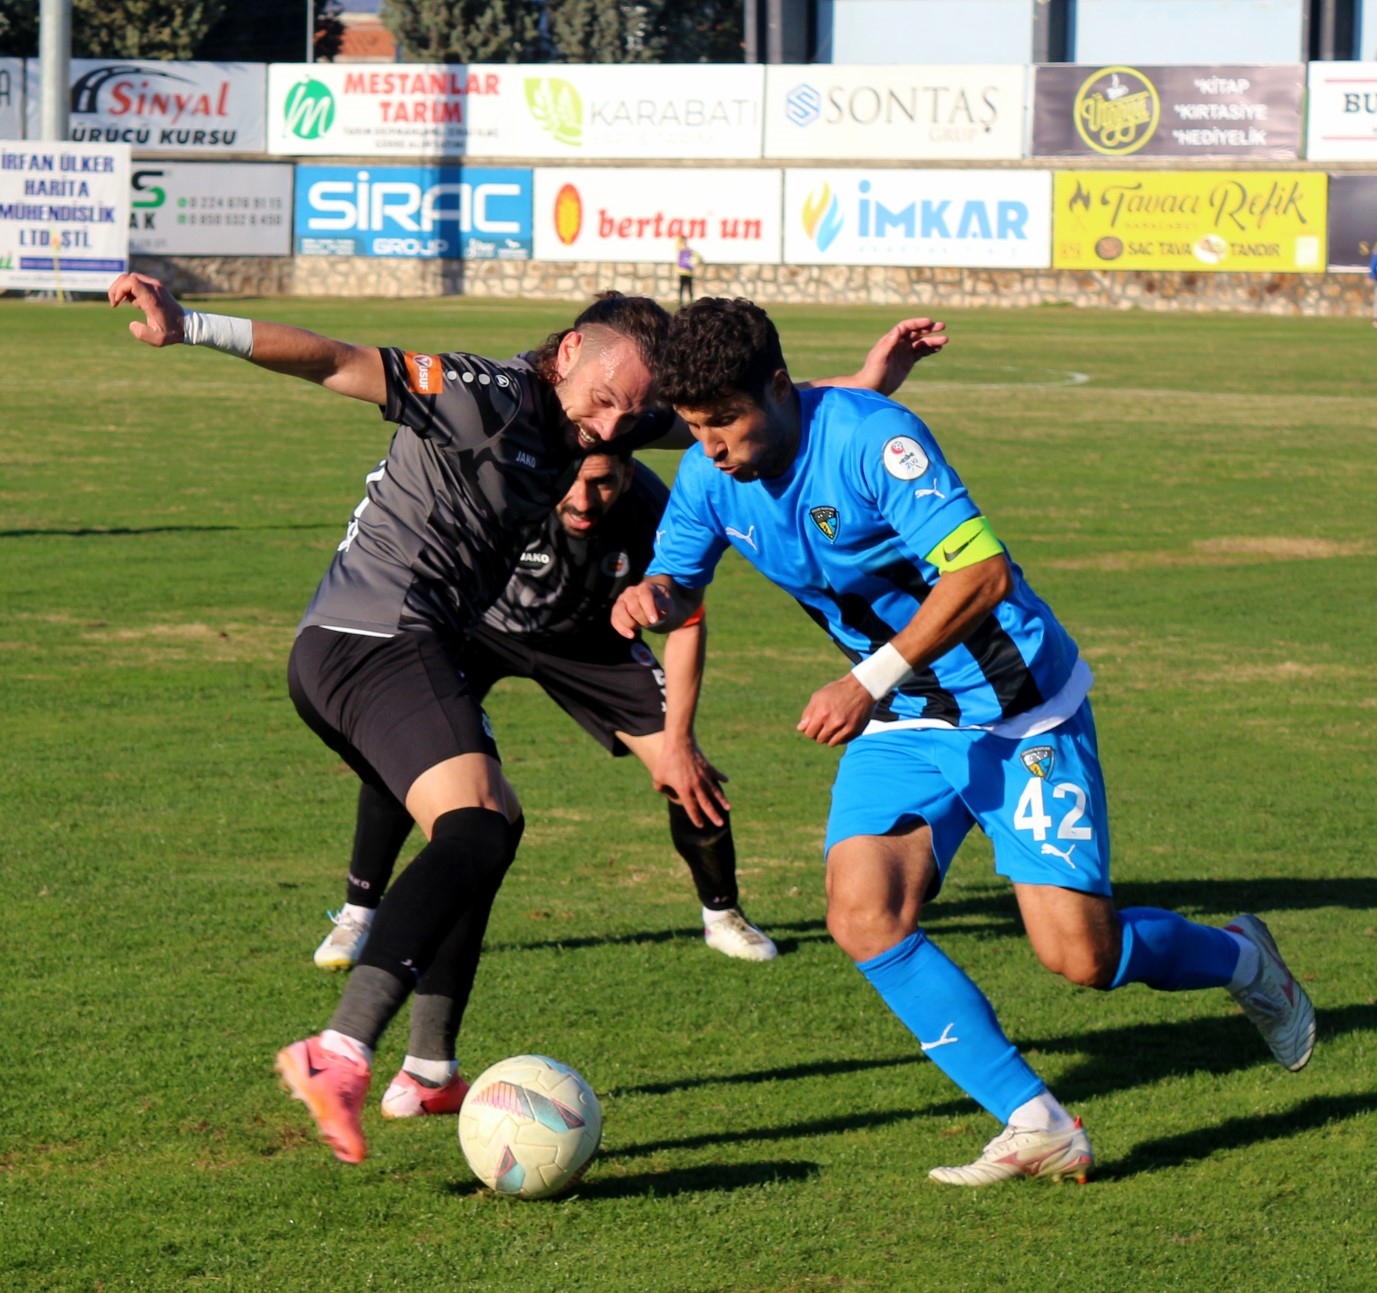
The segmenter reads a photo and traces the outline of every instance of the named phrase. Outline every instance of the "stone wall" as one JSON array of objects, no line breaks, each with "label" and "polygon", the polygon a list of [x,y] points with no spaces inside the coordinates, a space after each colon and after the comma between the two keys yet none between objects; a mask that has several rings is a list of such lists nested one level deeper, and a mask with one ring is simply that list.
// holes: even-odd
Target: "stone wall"
[{"label": "stone wall", "polygon": [[[745,296],[763,303],[871,304],[922,307],[1030,306],[1056,303],[1095,308],[1252,312],[1280,315],[1359,316],[1371,310],[1371,286],[1365,274],[1269,274],[749,265],[707,267],[695,283],[696,295]],[[562,264],[533,261],[437,261],[369,258],[135,257],[134,268],[161,277],[178,293],[410,298],[444,295],[583,300],[607,287],[672,301],[678,293],[673,270],[668,264]]]}]

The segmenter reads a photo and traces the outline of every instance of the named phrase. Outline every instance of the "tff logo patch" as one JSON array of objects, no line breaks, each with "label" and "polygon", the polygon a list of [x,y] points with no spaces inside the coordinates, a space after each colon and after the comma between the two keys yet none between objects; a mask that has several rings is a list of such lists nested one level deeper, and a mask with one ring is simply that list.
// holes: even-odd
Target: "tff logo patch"
[{"label": "tff logo patch", "polygon": [[899,480],[912,481],[927,472],[929,465],[928,457],[919,443],[909,436],[897,436],[886,442],[883,451],[883,466],[889,474]]}]

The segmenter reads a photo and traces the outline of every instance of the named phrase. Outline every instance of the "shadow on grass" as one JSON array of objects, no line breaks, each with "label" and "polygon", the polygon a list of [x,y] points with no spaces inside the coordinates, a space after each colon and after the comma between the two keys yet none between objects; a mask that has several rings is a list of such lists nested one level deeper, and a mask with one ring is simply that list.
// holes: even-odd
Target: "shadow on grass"
[{"label": "shadow on grass", "polygon": [[104,527],[0,530],[0,540],[30,537],[66,537],[85,538],[133,537],[168,534],[205,534],[231,532],[255,532],[318,530],[331,528],[338,529],[337,522],[302,523],[298,522],[255,525],[236,524],[214,525],[173,525],[136,528],[126,527]]},{"label": "shadow on grass", "polygon": [[1304,1101],[1290,1109],[1267,1115],[1238,1118],[1141,1143],[1122,1159],[1095,1168],[1094,1181],[1120,1180],[1141,1174],[1173,1169],[1207,1159],[1218,1152],[1241,1149],[1269,1142],[1287,1139],[1299,1134],[1377,1111],[1377,1092],[1360,1095],[1317,1097]]},{"label": "shadow on grass", "polygon": [[[1260,1065],[1275,1064],[1254,1026],[1241,1016],[1170,1023],[1140,1024],[1048,1038],[1021,1037],[1014,1039],[1036,1069],[1039,1054],[1074,1052],[1083,1059],[1056,1078],[1056,1096],[1067,1105],[1168,1079],[1203,1073],[1219,1075]],[[1343,1034],[1377,1031],[1377,1006],[1357,1004],[1317,1010],[1317,1055],[1322,1062],[1324,1046]]]},{"label": "shadow on grass", "polygon": [[[580,1183],[572,1197],[590,1201],[630,1198],[665,1198],[697,1193],[718,1193],[779,1183],[808,1180],[819,1175],[820,1166],[814,1162],[781,1160],[734,1164],[721,1164],[615,1176],[604,1176],[608,1162],[615,1162],[619,1153],[604,1153],[595,1163],[594,1176]],[[449,1182],[443,1190],[452,1196],[465,1197],[480,1193],[488,1188],[475,1181]]]},{"label": "shadow on grass", "polygon": [[779,1126],[754,1128],[731,1131],[715,1130],[699,1135],[682,1136],[610,1148],[607,1152],[613,1157],[632,1158],[669,1151],[704,1148],[729,1144],[744,1144],[784,1140],[806,1139],[885,1127],[897,1123],[947,1114],[972,1112],[968,1101],[961,1100],[917,1109],[894,1109],[823,1118],[791,1123]]},{"label": "shadow on grass", "polygon": [[[1244,912],[1272,913],[1333,907],[1356,910],[1377,909],[1377,878],[1337,878],[1300,881],[1282,877],[1261,879],[1158,881],[1117,885],[1114,899],[1120,908],[1140,906],[1160,907],[1200,916],[1206,923],[1222,922]],[[923,927],[939,936],[945,929],[954,934],[1022,937],[1023,928],[1011,889],[1000,888],[967,897],[935,900],[924,913]],[[489,950],[572,950],[602,947],[651,945],[702,939],[701,928],[693,926],[613,935],[593,935],[528,942],[509,939],[489,944]],[[764,925],[783,955],[804,944],[830,940],[824,918]],[[1303,950],[1296,959],[1304,966]]]},{"label": "shadow on grass", "polygon": [[[1015,1037],[1021,1051],[1037,1069],[1040,1055],[1074,1053],[1080,1061],[1056,1077],[1057,1098],[1070,1105],[1169,1079],[1200,1073],[1219,1075],[1260,1065],[1275,1065],[1254,1026],[1241,1016],[1166,1023],[1140,1024],[1048,1037]],[[665,1095],[701,1087],[743,1085],[900,1068],[921,1060],[916,1053],[882,1058],[830,1060],[728,1074],[700,1076],[617,1088],[615,1095]],[[1317,1054],[1322,1062],[1324,1045],[1345,1034],[1377,1031],[1377,1005],[1354,1005],[1317,1010]],[[961,1115],[974,1107],[959,1098],[921,1110],[862,1116],[861,1125],[912,1117]],[[735,1134],[735,1139],[774,1138],[775,1132]],[[822,1129],[849,1130],[853,1124],[844,1119],[835,1126],[820,1123]],[[785,1135],[807,1134],[791,1128]]]}]

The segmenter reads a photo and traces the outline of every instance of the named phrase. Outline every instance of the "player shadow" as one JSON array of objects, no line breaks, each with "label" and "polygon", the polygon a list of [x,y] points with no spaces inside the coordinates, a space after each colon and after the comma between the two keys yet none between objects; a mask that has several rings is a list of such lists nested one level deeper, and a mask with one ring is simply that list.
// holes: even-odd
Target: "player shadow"
[{"label": "player shadow", "polygon": [[1341,1121],[1377,1111],[1377,1091],[1358,1095],[1314,1097],[1286,1110],[1270,1114],[1232,1118],[1138,1144],[1125,1157],[1097,1165],[1092,1178],[1097,1181],[1123,1180],[1141,1174],[1171,1170],[1210,1158],[1215,1154],[1285,1139]]},{"label": "player shadow", "polygon": [[818,1077],[833,1077],[845,1074],[901,1067],[913,1063],[916,1057],[910,1053],[893,1057],[805,1062],[781,1068],[748,1071],[732,1074],[700,1076],[663,1082],[652,1082],[616,1088],[614,1094],[619,1097],[629,1095],[665,1095],[703,1087],[743,1084],[752,1085],[764,1081],[787,1081]]},{"label": "player shadow", "polygon": [[972,1107],[969,1101],[954,1101],[921,1108],[880,1110],[794,1122],[782,1126],[747,1128],[731,1131],[718,1128],[698,1135],[677,1136],[616,1147],[607,1151],[614,1156],[632,1158],[665,1152],[774,1141],[804,1139],[862,1131],[935,1116],[969,1113]]},{"label": "player shadow", "polygon": [[251,526],[240,524],[210,525],[176,525],[141,527],[89,527],[44,529],[40,528],[0,530],[0,539],[35,537],[62,537],[85,538],[138,537],[168,534],[208,534],[232,532],[255,532],[319,530],[330,528],[328,523],[284,523]]},{"label": "player shadow", "polygon": [[[820,1165],[813,1162],[793,1160],[765,1160],[740,1164],[719,1164],[608,1176],[607,1169],[628,1152],[605,1149],[594,1162],[591,1179],[584,1179],[569,1195],[591,1201],[624,1198],[670,1197],[698,1193],[719,1193],[783,1182],[804,1181],[820,1175]],[[451,1181],[443,1187],[444,1193],[457,1197],[467,1197],[486,1191],[487,1187],[476,1181]]]},{"label": "player shadow", "polygon": [[[1284,877],[1130,882],[1115,886],[1115,902],[1120,909],[1143,906],[1183,910],[1209,923],[1220,923],[1244,912],[1268,913],[1329,908],[1360,910],[1377,908],[1377,877],[1349,877],[1308,880],[1303,883]],[[1002,887],[964,896],[938,897],[924,911],[922,921],[925,930],[940,935],[944,930],[963,935],[1023,937],[1023,926],[1011,888]],[[619,935],[589,935],[527,942],[509,938],[489,943],[489,950],[574,950],[601,947],[650,945],[702,940],[701,928],[693,926],[669,929],[636,931]],[[762,924],[784,956],[805,944],[830,940],[824,917],[784,923],[766,921]],[[1303,949],[1298,949],[1296,959],[1303,964]]]}]

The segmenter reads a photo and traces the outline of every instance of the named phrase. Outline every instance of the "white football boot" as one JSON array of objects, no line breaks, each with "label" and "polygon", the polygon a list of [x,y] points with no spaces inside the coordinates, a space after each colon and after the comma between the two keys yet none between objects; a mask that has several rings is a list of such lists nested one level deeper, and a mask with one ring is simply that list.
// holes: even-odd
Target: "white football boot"
[{"label": "white football boot", "polygon": [[704,938],[707,946],[729,957],[752,961],[768,961],[776,958],[779,952],[773,941],[759,929],[750,923],[739,908],[729,908],[723,917],[704,926]]},{"label": "white football boot", "polygon": [[1309,997],[1287,968],[1265,923],[1255,916],[1246,913],[1234,919],[1225,929],[1252,943],[1257,948],[1259,965],[1258,972],[1250,984],[1230,994],[1246,1015],[1259,1029],[1278,1062],[1290,1071],[1300,1071],[1309,1060],[1314,1048],[1316,1029],[1314,1009]]},{"label": "white football boot", "polygon": [[349,970],[355,965],[367,939],[371,926],[371,913],[368,919],[359,918],[346,907],[338,912],[327,912],[334,926],[315,951],[313,960],[316,966],[327,971]]},{"label": "white football boot", "polygon": [[929,1177],[939,1183],[971,1187],[990,1184],[1023,1176],[1060,1182],[1069,1179],[1084,1184],[1094,1163],[1094,1154],[1078,1117],[1073,1127],[1059,1131],[1019,1130],[1008,1126],[993,1140],[987,1144],[978,1159],[964,1166],[938,1167],[930,1170]]}]

